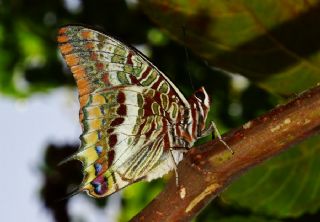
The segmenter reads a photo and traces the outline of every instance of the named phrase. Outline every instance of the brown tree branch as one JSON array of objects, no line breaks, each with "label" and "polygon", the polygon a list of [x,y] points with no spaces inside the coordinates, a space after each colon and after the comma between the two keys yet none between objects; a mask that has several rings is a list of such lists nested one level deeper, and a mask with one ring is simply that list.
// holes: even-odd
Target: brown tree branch
[{"label": "brown tree branch", "polygon": [[207,204],[227,187],[227,185],[233,181],[244,172],[271,157],[288,148],[292,145],[320,131],[320,85],[314,88],[305,92],[287,104],[277,107],[264,115],[243,125],[243,126],[226,134],[223,139],[235,152],[233,156],[221,143],[216,140],[212,141],[190,150],[183,161],[179,165],[178,170],[180,187],[176,186],[174,176],[168,183],[164,190],[147,206],[130,221],[189,221],[199,213]]}]

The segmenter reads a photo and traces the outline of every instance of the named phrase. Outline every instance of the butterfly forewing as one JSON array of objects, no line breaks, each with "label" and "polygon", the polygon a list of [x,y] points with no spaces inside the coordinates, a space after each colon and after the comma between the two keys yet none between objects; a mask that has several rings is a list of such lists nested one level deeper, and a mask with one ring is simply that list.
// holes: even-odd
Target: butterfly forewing
[{"label": "butterfly forewing", "polygon": [[[100,197],[108,195],[120,189],[129,184],[142,179],[150,180],[161,176],[173,168],[175,163],[169,157],[171,148],[185,146],[189,146],[196,138],[192,137],[190,131],[192,126],[182,125],[188,123],[194,114],[190,110],[190,104],[172,82],[154,66],[140,53],[109,36],[94,30],[78,26],[66,26],[59,30],[58,40],[60,50],[72,72],[78,86],[80,105],[80,120],[83,130],[81,137],[81,147],[73,157],[82,161],[84,170],[84,178],[79,190],[87,190],[91,196]],[[181,153],[177,151],[174,155],[176,163],[181,160]]]}]

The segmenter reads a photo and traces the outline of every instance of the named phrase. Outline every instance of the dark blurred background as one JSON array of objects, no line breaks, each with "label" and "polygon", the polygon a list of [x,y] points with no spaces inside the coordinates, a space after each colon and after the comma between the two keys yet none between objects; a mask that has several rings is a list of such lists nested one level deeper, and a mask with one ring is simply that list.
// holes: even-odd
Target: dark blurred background
[{"label": "dark blurred background", "polygon": [[[58,27],[68,24],[83,24],[95,27],[137,48],[150,58],[152,62],[170,78],[187,97],[196,89],[202,85],[206,88],[213,100],[208,121],[214,120],[221,132],[236,127],[274,107],[282,99],[259,88],[240,75],[223,72],[210,66],[206,60],[195,55],[181,42],[177,43],[160,27],[154,24],[146,15],[135,0],[118,0],[96,1],[74,0],[47,1],[33,0],[0,0],[0,130],[1,152],[0,156],[1,168],[1,198],[0,209],[2,221],[126,221],[141,210],[149,201],[159,193],[170,175],[150,183],[141,182],[128,187],[122,191],[104,199],[95,200],[82,193],[70,198],[66,198],[67,194],[81,182],[81,164],[75,161],[58,167],[58,163],[76,150],[79,144],[78,138],[81,132],[78,120],[78,103],[74,80],[58,52],[56,38]],[[194,221],[302,221],[310,215],[294,219],[286,218],[280,219],[269,215],[257,214],[247,209],[216,198]],[[175,31],[188,38],[188,24],[182,24]],[[198,142],[203,143],[210,137]],[[202,44],[200,41],[192,44]]]}]

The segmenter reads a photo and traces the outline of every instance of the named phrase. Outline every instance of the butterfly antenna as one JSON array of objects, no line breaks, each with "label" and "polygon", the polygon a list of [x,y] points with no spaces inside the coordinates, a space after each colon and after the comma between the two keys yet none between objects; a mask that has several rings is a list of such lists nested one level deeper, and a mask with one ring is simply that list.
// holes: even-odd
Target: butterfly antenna
[{"label": "butterfly antenna", "polygon": [[186,70],[189,77],[189,79],[191,86],[193,90],[194,92],[195,90],[191,76],[190,72],[189,63],[190,59],[189,61],[189,55],[186,45],[186,29],[184,25],[182,26],[183,38],[183,42],[186,58]]}]

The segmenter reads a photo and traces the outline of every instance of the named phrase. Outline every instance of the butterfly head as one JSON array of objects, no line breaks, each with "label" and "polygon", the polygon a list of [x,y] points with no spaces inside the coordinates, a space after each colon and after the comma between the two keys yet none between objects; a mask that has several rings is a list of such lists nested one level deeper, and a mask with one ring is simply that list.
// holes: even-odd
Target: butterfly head
[{"label": "butterfly head", "polygon": [[210,108],[210,100],[209,96],[206,91],[204,87],[201,87],[201,88],[197,90],[194,94],[194,96],[199,103],[203,105],[201,106],[208,109]]},{"label": "butterfly head", "polygon": [[198,112],[198,122],[199,126],[198,130],[198,134],[204,130],[205,128],[205,124],[209,110],[210,110],[210,104],[211,102],[209,96],[204,87],[202,87],[199,89],[192,95],[191,100],[193,101],[194,105]]}]

